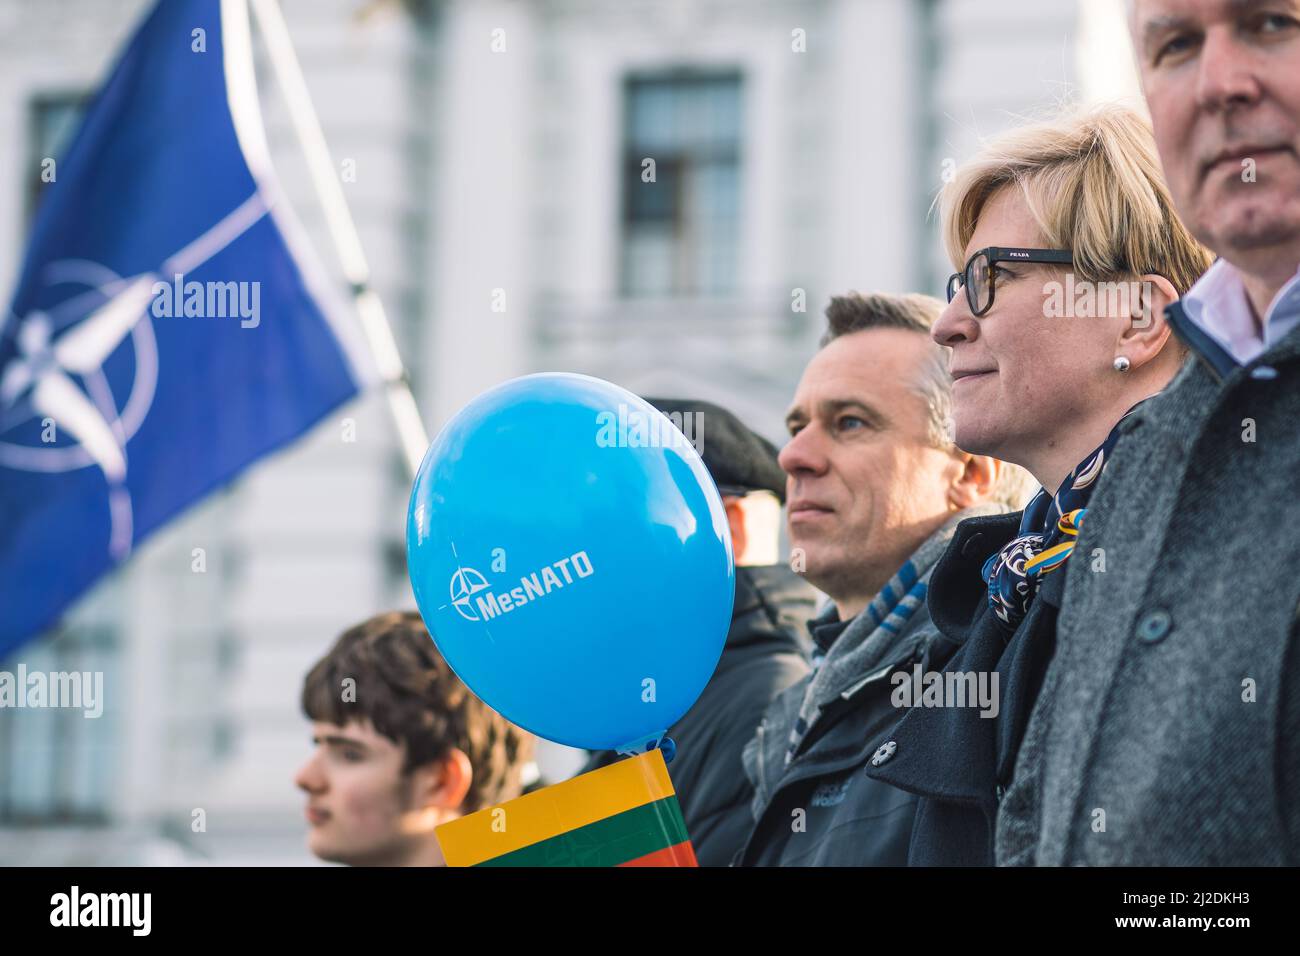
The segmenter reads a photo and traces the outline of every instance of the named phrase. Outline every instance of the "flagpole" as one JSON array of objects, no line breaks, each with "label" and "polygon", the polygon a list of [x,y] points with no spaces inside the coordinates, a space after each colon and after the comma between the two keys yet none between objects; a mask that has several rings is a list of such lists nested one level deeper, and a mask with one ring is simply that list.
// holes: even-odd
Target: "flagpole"
[{"label": "flagpole", "polygon": [[382,301],[370,284],[370,269],[316,113],[282,13],[276,0],[248,0],[256,17],[277,82],[286,101],[292,125],[307,162],[310,176],[326,219],[327,228],[341,262],[364,333],[381,375],[390,411],[412,476],[416,473],[430,440],[416,403]]}]

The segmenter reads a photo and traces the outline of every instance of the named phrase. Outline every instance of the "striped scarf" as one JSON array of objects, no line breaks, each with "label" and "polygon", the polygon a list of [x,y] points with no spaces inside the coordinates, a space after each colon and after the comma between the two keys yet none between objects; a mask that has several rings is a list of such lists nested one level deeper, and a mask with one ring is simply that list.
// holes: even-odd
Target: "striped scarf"
[{"label": "striped scarf", "polygon": [[[990,505],[965,510],[954,516],[925,542],[885,585],[864,610],[852,619],[822,658],[814,658],[814,673],[806,686],[802,704],[790,732],[785,764],[790,763],[808,731],[816,722],[826,705],[861,681],[897,646],[899,636],[915,613],[925,602],[931,573],[961,520],[983,514],[998,513],[1004,509]],[[836,617],[832,606],[821,623],[828,623]]]},{"label": "striped scarf", "polygon": [[[1087,510],[1086,505],[1120,435],[1118,422],[1100,446],[1087,456],[1063,481],[1054,496],[1041,487],[1024,510],[1018,535],[985,562],[980,574],[988,587],[988,601],[1008,640],[1025,617],[1036,595],[1042,576],[1062,566],[1071,554]],[[1121,418],[1120,423],[1139,406],[1140,401]]]}]

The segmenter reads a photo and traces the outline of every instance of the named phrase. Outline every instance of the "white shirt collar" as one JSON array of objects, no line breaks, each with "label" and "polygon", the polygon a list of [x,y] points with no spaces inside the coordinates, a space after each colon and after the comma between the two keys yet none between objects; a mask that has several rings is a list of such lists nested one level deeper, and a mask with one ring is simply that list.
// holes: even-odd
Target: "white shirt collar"
[{"label": "white shirt collar", "polygon": [[1300,323],[1300,271],[1278,291],[1265,314],[1262,339],[1239,270],[1220,257],[1183,297],[1184,311],[1188,318],[1219,343],[1241,364],[1249,363],[1282,338]]}]

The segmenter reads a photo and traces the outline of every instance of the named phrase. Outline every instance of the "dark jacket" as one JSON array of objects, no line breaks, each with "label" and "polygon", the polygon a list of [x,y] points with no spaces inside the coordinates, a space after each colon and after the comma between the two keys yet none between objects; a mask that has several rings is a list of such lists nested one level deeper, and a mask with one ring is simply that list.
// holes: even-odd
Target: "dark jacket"
[{"label": "dark jacket", "polygon": [[1300,327],[1243,368],[1187,319],[1177,303],[1166,314],[1195,354],[1164,392],[1140,406],[1121,426],[1122,437],[1094,493],[1077,545],[1080,556],[1105,555],[1104,574],[1090,561],[1067,561],[1068,599],[1059,618],[1057,647],[1026,734],[1012,785],[1003,797],[997,828],[997,861],[1049,865],[1269,865],[1300,863],[1300,645],[1296,642],[1300,600],[1300,537],[1293,523],[1300,455]]},{"label": "dark jacket", "polygon": [[[1003,788],[1010,783],[1019,746],[1052,652],[1065,575],[1062,569],[1045,575],[1026,616],[1011,635],[991,611],[980,572],[985,560],[1018,534],[1021,514],[976,517],[962,522],[932,576],[928,598],[929,613],[941,639],[953,648],[941,672],[997,675],[997,714],[985,716],[973,700],[965,706],[912,707],[887,736],[891,744],[876,765],[865,768],[868,776],[920,796],[908,856],[908,865],[993,865],[995,816]],[[1084,560],[1082,553],[1070,560]]]},{"label": "dark jacket", "polygon": [[[828,706],[809,730],[789,766],[784,763],[792,728],[805,693],[806,680],[788,689],[773,702],[745,753],[746,770],[755,784],[754,830],[735,863],[748,866],[822,866],[905,865],[916,800],[912,795],[864,776],[863,770],[882,743],[884,733],[897,721],[899,712],[890,701],[889,673],[920,659],[934,632],[923,607],[914,614],[899,639],[879,664]],[[813,623],[814,640],[827,649],[846,625],[833,618]]]},{"label": "dark jacket", "polygon": [[[913,795],[865,775],[864,768],[883,753],[883,736],[897,721],[903,703],[894,693],[894,672],[917,665],[939,667],[952,646],[940,640],[917,590],[930,586],[932,571],[963,519],[1002,510],[999,506],[986,505],[953,515],[922,544],[871,604],[848,623],[840,622],[833,606],[811,624],[813,639],[823,656],[814,673],[775,699],[744,753],[744,769],[754,787],[754,830],[736,862],[742,865],[857,866],[905,865],[916,803]],[[809,722],[788,762],[787,758],[803,705]]]},{"label": "dark jacket", "polygon": [[[771,699],[809,672],[806,622],[814,610],[818,592],[785,565],[737,568],[732,624],[717,668],[695,705],[667,731],[678,749],[668,768],[698,862],[703,866],[726,866],[748,836],[752,821],[749,810],[752,793],[741,764],[741,754]],[[595,754],[583,773],[618,759],[612,751]]]}]

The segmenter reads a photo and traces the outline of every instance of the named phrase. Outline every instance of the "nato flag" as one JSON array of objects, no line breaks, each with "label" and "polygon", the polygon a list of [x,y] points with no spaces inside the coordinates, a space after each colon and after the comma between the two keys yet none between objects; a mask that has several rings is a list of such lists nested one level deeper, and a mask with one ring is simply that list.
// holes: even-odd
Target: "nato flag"
[{"label": "nato flag", "polygon": [[269,168],[254,80],[248,18],[243,0],[162,0],[142,24],[96,98],[44,193],[9,312],[0,319],[0,655],[55,623],[66,608],[150,533],[267,453],[294,439],[373,379],[372,366],[304,244]]}]

